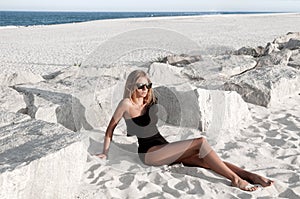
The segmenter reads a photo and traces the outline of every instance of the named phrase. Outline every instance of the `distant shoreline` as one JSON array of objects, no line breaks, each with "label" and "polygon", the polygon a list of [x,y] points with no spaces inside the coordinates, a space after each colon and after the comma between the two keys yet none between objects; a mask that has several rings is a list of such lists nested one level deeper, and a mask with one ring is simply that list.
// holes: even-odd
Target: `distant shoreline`
[{"label": "distant shoreline", "polygon": [[86,11],[82,12],[73,11],[67,12],[69,11],[0,11],[0,18],[2,19],[0,22],[0,28],[22,27],[33,26],[49,25],[62,24],[77,23],[91,21],[99,20],[116,19],[141,18],[167,17],[188,16],[205,16],[209,15],[213,16],[218,15],[228,15],[235,14],[239,15],[250,14],[277,14],[288,13],[286,12],[262,12],[254,11],[244,12],[238,11],[234,12],[230,11],[225,11],[195,12],[90,12]]}]

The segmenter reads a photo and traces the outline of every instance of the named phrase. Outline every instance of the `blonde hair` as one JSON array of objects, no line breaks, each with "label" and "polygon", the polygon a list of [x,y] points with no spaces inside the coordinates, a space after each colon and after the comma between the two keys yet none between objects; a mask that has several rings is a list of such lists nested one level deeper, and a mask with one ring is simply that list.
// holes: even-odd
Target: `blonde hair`
[{"label": "blonde hair", "polygon": [[[133,95],[136,90],[136,85],[137,81],[140,77],[144,77],[147,79],[148,83],[152,83],[151,82],[149,78],[145,72],[141,70],[134,70],[128,75],[127,80],[125,86],[123,97],[124,99],[126,98],[133,99]],[[152,88],[149,88],[146,96],[144,99],[144,103],[147,103],[145,104],[150,105],[156,102],[156,98],[155,96]]]}]

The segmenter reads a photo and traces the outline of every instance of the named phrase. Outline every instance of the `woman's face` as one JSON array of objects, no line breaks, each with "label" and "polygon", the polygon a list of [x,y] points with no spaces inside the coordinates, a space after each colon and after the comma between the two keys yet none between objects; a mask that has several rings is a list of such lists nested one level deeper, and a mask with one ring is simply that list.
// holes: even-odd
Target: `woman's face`
[{"label": "woman's face", "polygon": [[148,92],[148,90],[147,86],[149,85],[148,82],[147,78],[145,77],[141,77],[139,78],[138,78],[135,86],[136,88],[136,97],[146,97]]}]

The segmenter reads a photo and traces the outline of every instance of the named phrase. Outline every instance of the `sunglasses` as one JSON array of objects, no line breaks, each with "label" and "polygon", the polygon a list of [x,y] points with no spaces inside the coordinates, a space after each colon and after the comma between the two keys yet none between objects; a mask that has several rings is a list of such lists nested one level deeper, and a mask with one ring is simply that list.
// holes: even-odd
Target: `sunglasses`
[{"label": "sunglasses", "polygon": [[136,84],[138,90],[139,89],[144,89],[145,86],[147,89],[153,88],[152,87],[152,83],[145,84],[139,83]]}]

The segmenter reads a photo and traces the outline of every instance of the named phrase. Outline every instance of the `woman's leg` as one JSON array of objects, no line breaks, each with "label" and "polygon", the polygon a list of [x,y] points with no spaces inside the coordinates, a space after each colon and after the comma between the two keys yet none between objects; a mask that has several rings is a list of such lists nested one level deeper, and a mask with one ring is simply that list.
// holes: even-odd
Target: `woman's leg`
[{"label": "woman's leg", "polygon": [[227,162],[224,162],[229,168],[243,179],[246,180],[251,183],[255,184],[259,184],[263,187],[271,186],[271,185],[275,182],[271,180],[259,175],[245,170],[237,166]]},{"label": "woman's leg", "polygon": [[[237,166],[230,163],[224,161],[225,165],[229,168],[241,178],[243,178],[242,179],[254,184],[259,184],[264,187],[270,186],[275,182],[271,180],[257,174],[249,172]],[[209,165],[203,160],[205,159],[200,159],[197,154],[195,155],[185,159],[182,159],[181,162],[182,163],[186,166],[195,166],[202,167],[208,169],[210,169]]]},{"label": "woman's leg", "polygon": [[[145,163],[151,165],[158,166],[163,165],[167,165],[192,156],[196,154],[199,154],[202,145],[207,147],[207,144],[203,144],[204,142],[207,143],[207,141],[203,138],[197,138],[195,139],[188,140],[182,141],[180,141],[163,145],[151,147],[145,155]],[[210,152],[211,149],[206,150]],[[204,157],[205,153],[203,153]]]},{"label": "woman's leg", "polygon": [[149,149],[145,156],[145,163],[147,164],[156,166],[161,165],[166,165],[171,164],[175,162],[183,162],[181,161],[199,154],[199,158],[203,159],[204,161],[209,167],[211,169],[217,173],[231,180],[233,186],[235,186],[243,190],[249,191],[253,191],[257,189],[257,187],[248,187],[249,183],[242,179],[235,173],[229,168],[224,163],[210,147],[205,138],[195,138],[197,139],[176,142],[168,144],[161,146],[155,146]]}]

